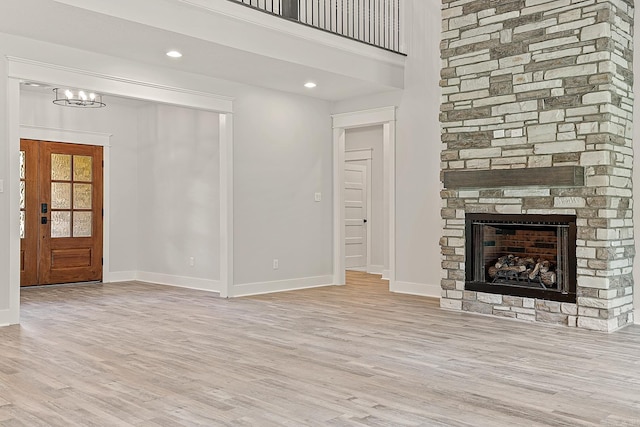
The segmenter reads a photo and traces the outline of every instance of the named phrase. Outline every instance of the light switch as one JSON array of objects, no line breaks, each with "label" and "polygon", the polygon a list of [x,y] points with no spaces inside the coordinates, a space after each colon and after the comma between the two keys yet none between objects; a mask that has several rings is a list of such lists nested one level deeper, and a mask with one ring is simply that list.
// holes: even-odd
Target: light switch
[{"label": "light switch", "polygon": [[4,191],[4,180],[0,180],[0,193],[3,193]]},{"label": "light switch", "polygon": [[322,194],[320,192],[316,192],[314,196],[315,196],[315,200],[316,202],[320,202],[322,199]]}]

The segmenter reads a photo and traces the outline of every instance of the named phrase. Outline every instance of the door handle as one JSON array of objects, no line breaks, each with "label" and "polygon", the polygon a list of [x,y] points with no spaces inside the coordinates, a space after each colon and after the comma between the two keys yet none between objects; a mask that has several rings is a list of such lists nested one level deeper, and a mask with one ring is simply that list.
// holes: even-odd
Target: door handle
[{"label": "door handle", "polygon": [[367,219],[363,219],[363,222],[366,223],[367,223]]},{"label": "door handle", "polygon": [[41,213],[44,214],[48,213],[48,204],[46,203],[42,203],[41,206]]},{"label": "door handle", "polygon": [[41,217],[41,224],[45,225],[49,222],[48,221],[47,217]]}]

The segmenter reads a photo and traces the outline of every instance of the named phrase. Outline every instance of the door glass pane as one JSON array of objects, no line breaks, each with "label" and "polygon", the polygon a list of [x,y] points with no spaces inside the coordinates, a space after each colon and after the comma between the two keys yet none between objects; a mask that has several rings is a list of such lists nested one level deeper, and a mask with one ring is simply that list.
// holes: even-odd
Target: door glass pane
[{"label": "door glass pane", "polygon": [[92,233],[92,212],[74,212],[73,219],[73,237],[91,237]]},{"label": "door glass pane", "polygon": [[20,179],[25,179],[26,175],[25,162],[25,151],[20,151]]},{"label": "door glass pane", "polygon": [[92,209],[92,184],[74,184],[73,187],[74,194],[73,197],[73,209]]},{"label": "door glass pane", "polygon": [[51,183],[51,209],[71,209],[71,183]]},{"label": "door glass pane", "polygon": [[25,211],[20,211],[20,238],[23,239],[25,238]]},{"label": "door glass pane", "polygon": [[26,199],[26,183],[23,181],[21,181],[20,184],[20,209],[25,209]]},{"label": "door glass pane", "polygon": [[51,154],[51,179],[56,180],[71,181],[71,155],[57,154]]},{"label": "door glass pane", "polygon": [[51,213],[51,237],[56,238],[71,237],[71,211],[55,211]]},{"label": "door glass pane", "polygon": [[88,156],[81,156],[77,155],[73,157],[74,167],[74,181],[92,182],[92,157]]}]

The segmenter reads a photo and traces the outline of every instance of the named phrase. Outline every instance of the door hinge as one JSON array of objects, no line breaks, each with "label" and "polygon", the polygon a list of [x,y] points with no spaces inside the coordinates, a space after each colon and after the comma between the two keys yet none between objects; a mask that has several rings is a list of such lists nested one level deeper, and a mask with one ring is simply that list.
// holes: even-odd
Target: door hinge
[{"label": "door hinge", "polygon": [[101,258],[101,265],[104,265],[104,258]]},{"label": "door hinge", "polygon": [[101,211],[101,214],[103,218],[104,216],[104,207]]}]

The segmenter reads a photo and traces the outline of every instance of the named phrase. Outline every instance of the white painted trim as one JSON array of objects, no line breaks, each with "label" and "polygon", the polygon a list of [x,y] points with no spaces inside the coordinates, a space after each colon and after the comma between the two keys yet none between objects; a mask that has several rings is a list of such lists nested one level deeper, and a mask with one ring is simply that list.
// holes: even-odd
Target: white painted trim
[{"label": "white painted trim", "polygon": [[220,293],[221,284],[218,280],[213,280],[189,277],[179,276],[148,272],[137,272],[136,276],[136,280],[153,284],[157,284],[206,291]]},{"label": "white painted trim", "polygon": [[8,144],[7,144],[9,167],[5,185],[9,202],[9,246],[9,306],[0,319],[1,324],[18,324],[20,317],[20,253],[19,216],[20,173],[19,169],[20,135],[19,117],[20,105],[20,80],[8,78],[7,83],[7,110]]},{"label": "white painted trim", "polygon": [[20,124],[20,130],[21,138],[39,140],[58,142],[72,142],[79,144],[108,147],[111,147],[110,140],[112,134],[105,133],[91,132],[79,130],[63,129],[28,125]]},{"label": "white painted trim", "polygon": [[344,170],[345,162],[345,143],[346,129],[334,128],[333,135],[333,167],[334,171],[333,184],[333,197],[334,219],[333,223],[334,229],[334,257],[333,284],[338,285],[342,285],[346,284],[345,266],[345,222],[343,212],[344,212],[345,194],[344,184],[345,176]]},{"label": "white painted trim", "polygon": [[220,198],[220,240],[219,244],[220,258],[220,277],[221,287],[220,291],[221,297],[226,298],[233,296],[234,275],[234,267],[233,256],[234,250],[233,229],[234,225],[233,214],[233,115],[229,113],[219,115],[219,152],[220,186],[219,190]]},{"label": "white painted trim", "polygon": [[[383,269],[382,272],[382,279],[385,280],[389,280],[390,282],[391,273],[392,272],[388,269]],[[391,290],[391,285],[390,288]]]},{"label": "white painted trim", "polygon": [[391,292],[397,293],[414,295],[440,299],[441,295],[441,288],[439,284],[424,284],[408,282],[396,281],[393,288],[390,289]]},{"label": "white painted trim", "polygon": [[336,114],[332,115],[333,123],[333,128],[355,128],[375,125],[379,124],[383,125],[390,122],[395,122],[396,118],[396,107],[385,107],[375,109],[365,110],[347,113]]},{"label": "white painted trim", "polygon": [[382,265],[370,265],[368,268],[367,273],[371,274],[382,275],[384,268],[384,266]]},{"label": "white painted trim", "polygon": [[396,117],[396,107],[391,106],[382,108],[332,115],[333,123],[333,142],[334,196],[333,200],[334,206],[334,284],[345,284],[344,263],[344,228],[345,224],[343,212],[344,199],[345,134],[347,128],[353,128],[383,124],[383,179],[384,183],[383,192],[383,198],[385,233],[384,245],[385,257],[385,269],[382,274],[389,282],[390,289],[394,288],[395,276],[395,233],[396,206],[395,201],[395,177]]},{"label": "white painted trim", "polygon": [[328,286],[332,286],[333,276],[329,275],[319,276],[307,277],[266,282],[260,282],[235,285],[234,295],[235,297],[282,292]]},{"label": "white painted trim", "polygon": [[[383,175],[384,179],[383,198],[384,222],[388,226],[384,228],[387,233],[385,241],[385,248],[388,252],[385,253],[384,262],[388,269],[388,274],[383,275],[389,280],[390,288],[393,288],[396,279],[395,275],[396,271],[396,200],[395,196],[396,184],[395,157],[396,135],[396,120],[387,122],[383,126],[383,164],[384,170]],[[395,107],[393,116],[395,117]]]},{"label": "white painted trim", "polygon": [[90,88],[97,92],[125,97],[150,101],[162,104],[168,104],[219,112],[232,112],[233,104],[233,98],[207,93],[125,78],[107,74],[78,69],[17,57],[7,56],[9,77],[69,87]]},{"label": "white painted trim", "polygon": [[6,309],[8,310],[0,310],[0,327],[3,327],[18,323],[19,322],[12,321],[12,314],[10,309]]},{"label": "white painted trim", "polygon": [[102,281],[105,283],[112,283],[130,281],[135,281],[137,277],[137,272],[135,271],[123,271],[119,272],[111,272],[110,274],[110,278],[109,282]]},{"label": "white painted trim", "polygon": [[38,140],[49,141],[61,143],[71,143],[84,145],[103,146],[103,158],[104,162],[103,173],[103,207],[104,211],[103,222],[103,251],[102,280],[105,284],[111,281],[110,273],[110,169],[111,165],[110,158],[110,150],[111,146],[110,139],[112,134],[60,129],[26,125],[20,125],[20,138]]}]

